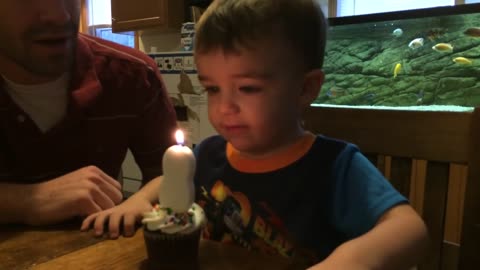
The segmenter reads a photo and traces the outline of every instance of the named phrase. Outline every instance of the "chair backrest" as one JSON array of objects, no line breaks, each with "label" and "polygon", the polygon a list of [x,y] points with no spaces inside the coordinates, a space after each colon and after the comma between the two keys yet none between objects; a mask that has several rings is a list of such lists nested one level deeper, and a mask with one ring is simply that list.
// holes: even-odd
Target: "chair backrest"
[{"label": "chair backrest", "polygon": [[431,245],[428,255],[418,268],[431,270],[446,269],[477,269],[480,265],[480,145],[480,108],[470,112],[444,112],[348,108],[313,106],[305,114],[305,127],[312,132],[349,141],[359,146],[361,150],[399,191],[410,199],[411,204],[426,222],[430,233]]}]

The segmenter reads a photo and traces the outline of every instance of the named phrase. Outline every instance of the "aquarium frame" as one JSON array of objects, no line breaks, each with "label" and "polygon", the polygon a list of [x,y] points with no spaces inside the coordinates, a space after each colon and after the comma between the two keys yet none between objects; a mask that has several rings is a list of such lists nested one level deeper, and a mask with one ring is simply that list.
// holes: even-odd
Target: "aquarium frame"
[{"label": "aquarium frame", "polygon": [[472,4],[466,4],[450,6],[444,6],[428,8],[398,11],[367,14],[350,16],[334,17],[327,18],[329,26],[356,24],[375,22],[389,21],[411,19],[425,18],[429,17],[444,16],[475,13],[480,13],[480,3],[474,3]]}]

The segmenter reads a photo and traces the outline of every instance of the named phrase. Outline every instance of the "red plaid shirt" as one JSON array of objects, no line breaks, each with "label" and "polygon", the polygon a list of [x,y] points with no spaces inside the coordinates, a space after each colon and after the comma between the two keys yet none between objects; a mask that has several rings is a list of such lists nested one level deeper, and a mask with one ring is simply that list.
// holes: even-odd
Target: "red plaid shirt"
[{"label": "red plaid shirt", "polygon": [[154,176],[147,172],[161,172],[161,163],[163,154],[167,147],[174,143],[173,136],[176,125],[175,113],[155,63],[152,59],[140,52],[111,42],[79,34],[75,66],[70,85],[70,94],[67,114],[63,120],[46,133],[42,133],[25,112],[14,103],[3,88],[5,83],[0,79],[0,181],[19,183],[31,183],[51,179],[88,165],[96,165],[112,177],[117,178],[128,147],[132,152],[146,179]]}]

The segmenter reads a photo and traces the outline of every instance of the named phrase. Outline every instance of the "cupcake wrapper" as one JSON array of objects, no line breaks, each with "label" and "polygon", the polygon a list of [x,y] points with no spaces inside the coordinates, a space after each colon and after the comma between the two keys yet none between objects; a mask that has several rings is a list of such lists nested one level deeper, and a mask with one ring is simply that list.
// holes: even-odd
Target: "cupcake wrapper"
[{"label": "cupcake wrapper", "polygon": [[158,266],[158,269],[196,269],[198,258],[199,241],[201,232],[200,228],[189,234],[166,234],[159,231],[150,231],[144,227],[144,238],[150,267],[151,266]]}]

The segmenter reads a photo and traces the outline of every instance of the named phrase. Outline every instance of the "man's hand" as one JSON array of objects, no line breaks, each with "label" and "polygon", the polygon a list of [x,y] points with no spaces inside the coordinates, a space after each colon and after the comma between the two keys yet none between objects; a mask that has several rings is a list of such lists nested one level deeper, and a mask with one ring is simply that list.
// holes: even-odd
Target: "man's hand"
[{"label": "man's hand", "polygon": [[24,222],[28,224],[35,225],[49,224],[62,221],[77,216],[87,216],[100,211],[111,208],[118,204],[122,201],[121,185],[114,179],[95,166],[87,166],[71,173],[62,176],[49,181],[37,184],[31,186],[31,203],[29,210],[24,218]]}]

